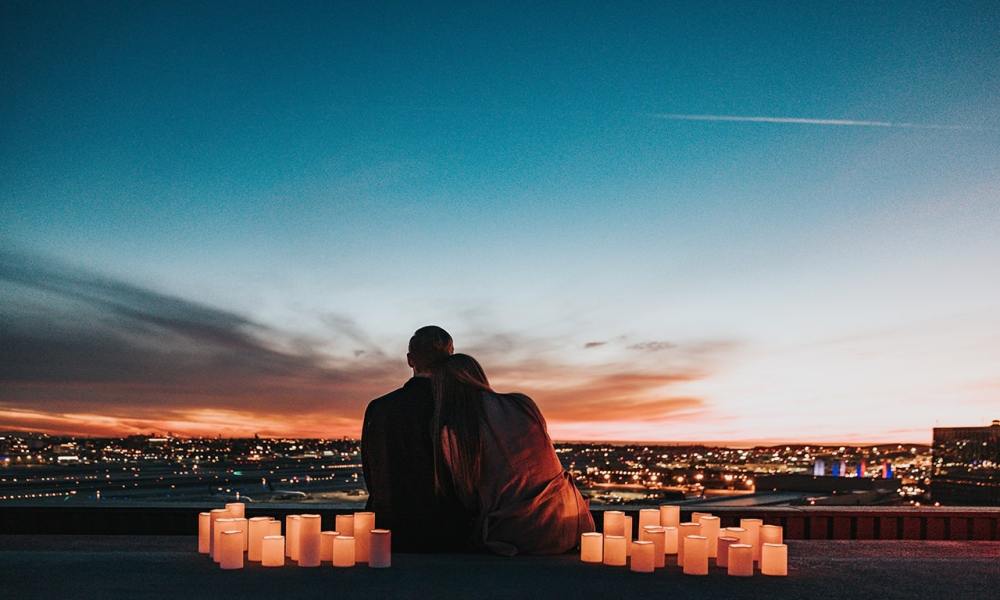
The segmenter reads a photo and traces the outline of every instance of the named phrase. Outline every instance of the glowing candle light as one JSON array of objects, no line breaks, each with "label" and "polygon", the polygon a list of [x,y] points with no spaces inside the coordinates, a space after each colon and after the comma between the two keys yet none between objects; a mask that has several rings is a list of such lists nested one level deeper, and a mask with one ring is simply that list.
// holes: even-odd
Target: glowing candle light
[{"label": "glowing candle light", "polygon": [[599,563],[603,561],[603,534],[594,532],[583,533],[581,537],[581,561],[589,563]]},{"label": "glowing candle light", "polygon": [[222,532],[226,530],[236,530],[232,524],[236,519],[228,517],[224,518],[215,519],[213,533],[213,542],[212,547],[213,553],[212,557],[214,562],[218,563],[221,559],[220,545]]},{"label": "glowing candle light", "polygon": [[220,538],[220,557],[219,564],[222,569],[242,569],[244,565],[243,543],[242,538],[242,532],[238,530],[222,530]]},{"label": "glowing candle light", "polygon": [[641,538],[647,541],[653,542],[654,546],[654,565],[657,569],[665,567],[665,528],[657,526],[646,526],[640,534]]},{"label": "glowing candle light", "polygon": [[744,518],[740,520],[740,527],[746,529],[747,533],[747,543],[753,547],[753,557],[755,561],[760,561],[760,544],[759,539],[760,529],[763,524],[762,519],[748,518]]},{"label": "glowing candle light", "polygon": [[712,516],[711,513],[693,512],[691,516],[691,522],[700,523],[702,517],[708,516]]},{"label": "glowing candle light", "polygon": [[749,545],[749,535],[746,529],[739,527],[728,527],[724,529],[723,535],[731,537],[735,537],[740,541],[737,543]]},{"label": "glowing candle light", "polygon": [[716,565],[720,567],[728,567],[729,545],[741,543],[740,542],[739,538],[724,535],[718,537],[717,548],[717,556]]},{"label": "glowing candle light", "polygon": [[684,538],[684,554],[683,573],[689,575],[708,575],[708,540],[705,536],[699,535],[689,535]]},{"label": "glowing candle light", "polygon": [[655,548],[653,542],[649,541],[635,541],[633,544],[633,552],[630,563],[630,570],[634,572],[649,573],[654,572],[655,564]]},{"label": "glowing candle light", "polygon": [[369,557],[368,566],[374,568],[386,568],[391,566],[391,531],[384,529],[373,529],[370,533],[370,538]]},{"label": "glowing candle light", "polygon": [[720,521],[719,517],[708,515],[702,515],[700,520],[701,530],[701,534],[708,539],[708,554],[709,558],[715,558],[717,555],[717,550],[720,527]]},{"label": "glowing candle light", "polygon": [[626,542],[626,556],[631,556],[632,544],[633,539],[632,530],[633,518],[630,516],[624,516],[624,535]]},{"label": "glowing candle light", "polygon": [[224,506],[232,518],[245,518],[245,504],[241,502],[235,502],[233,503],[228,503]]},{"label": "glowing candle light", "polygon": [[333,557],[333,541],[340,533],[336,531],[321,531],[320,554],[320,561],[331,562]]},{"label": "glowing candle light", "polygon": [[605,536],[625,536],[625,514],[621,511],[605,511],[603,514],[603,532]]},{"label": "glowing candle light", "polygon": [[335,567],[352,567],[356,565],[355,538],[352,536],[348,536],[340,535],[335,538],[333,544],[333,554],[332,565]]},{"label": "glowing candle light", "polygon": [[319,514],[304,514],[300,516],[299,525],[299,538],[298,565],[301,567],[318,567],[320,564],[320,549],[321,519]]},{"label": "glowing candle light", "polygon": [[680,522],[680,510],[679,506],[673,505],[662,505],[659,507],[660,515],[660,525],[664,527],[677,527]]},{"label": "glowing candle light", "polygon": [[285,540],[284,536],[278,535],[267,535],[262,538],[261,555],[261,563],[263,567],[279,567],[284,566],[285,558]]},{"label": "glowing candle light", "polygon": [[271,517],[253,517],[248,520],[248,539],[247,558],[249,561],[260,562],[261,558],[263,537],[268,534],[268,524],[272,522]]},{"label": "glowing candle light", "polygon": [[675,555],[678,553],[678,527],[668,526],[664,528],[664,535],[665,539],[664,546],[664,554]]},{"label": "glowing candle light", "polygon": [[660,526],[660,511],[657,509],[641,509],[639,512],[639,519],[638,528],[640,535],[644,528],[648,526]]},{"label": "glowing candle light", "polygon": [[207,512],[199,512],[198,527],[198,553],[207,554],[210,550],[211,544],[210,540],[211,524],[211,513]]},{"label": "glowing candle light", "polygon": [[731,544],[728,549],[728,555],[727,559],[728,567],[728,575],[733,576],[748,577],[752,576],[754,571],[753,566],[753,547],[748,544]]},{"label": "glowing candle light", "polygon": [[626,545],[624,536],[609,535],[605,534],[604,538],[603,561],[605,565],[614,566],[626,566]]},{"label": "glowing candle light", "polygon": [[300,515],[286,515],[285,530],[286,534],[285,555],[293,560],[298,560],[299,540],[299,527]]},{"label": "glowing candle light", "polygon": [[760,529],[760,544],[783,544],[783,529],[781,526],[771,525],[763,525]]},{"label": "glowing candle light", "polygon": [[336,515],[335,520],[336,531],[340,532],[341,535],[350,536],[354,536],[354,517],[353,513],[348,515]]},{"label": "glowing candle light", "polygon": [[371,531],[375,526],[375,513],[371,512],[356,512],[354,515],[355,558],[357,562],[369,562]]},{"label": "glowing candle light", "polygon": [[761,571],[763,575],[774,576],[787,576],[787,545],[779,543],[763,543],[762,548]]},{"label": "glowing candle light", "polygon": [[[282,529],[281,522],[272,518],[271,518],[269,522],[267,523],[265,533],[266,536],[282,536]],[[284,546],[284,543],[281,545]]]},{"label": "glowing candle light", "polygon": [[209,553],[214,561],[215,555],[215,524],[218,519],[223,518],[229,518],[229,512],[225,509],[214,509],[210,511],[209,548]]},{"label": "glowing candle light", "polygon": [[240,531],[241,535],[241,541],[243,545],[243,551],[246,552],[248,532],[248,519],[241,517],[239,518],[233,518],[231,523],[227,525],[227,529]]},{"label": "glowing candle light", "polygon": [[677,562],[678,566],[683,566],[685,557],[686,547],[684,541],[687,536],[693,535],[700,536],[701,532],[701,524],[699,523],[688,522],[679,524],[678,531]]}]

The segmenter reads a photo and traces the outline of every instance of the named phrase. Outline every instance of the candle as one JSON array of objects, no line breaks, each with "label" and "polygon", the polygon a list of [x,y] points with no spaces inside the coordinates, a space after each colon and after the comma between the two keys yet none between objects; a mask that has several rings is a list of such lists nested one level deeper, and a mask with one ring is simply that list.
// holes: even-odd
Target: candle
[{"label": "candle", "polygon": [[341,534],[336,531],[322,531],[320,538],[320,561],[331,562],[333,555],[333,539]]},{"label": "candle", "polygon": [[251,561],[261,562],[262,543],[263,537],[268,534],[268,524],[272,522],[271,517],[253,517],[248,520],[248,554],[247,559]]},{"label": "candle", "polygon": [[[272,518],[271,517],[266,526],[265,531],[265,536],[282,536],[281,527],[281,522]],[[284,546],[284,543],[281,545]],[[284,548],[282,551],[284,552]]]},{"label": "candle", "polygon": [[236,502],[232,503],[227,503],[224,508],[229,512],[230,516],[234,518],[241,518],[245,517],[245,504],[241,502]]},{"label": "candle", "polygon": [[673,505],[662,505],[659,507],[660,515],[660,525],[664,527],[677,527],[680,522],[680,510],[679,506]]},{"label": "candle", "polygon": [[299,529],[300,515],[288,515],[286,518],[285,528],[286,534],[285,553],[287,557],[297,561],[299,556]]},{"label": "candle", "polygon": [[748,518],[744,518],[740,520],[740,527],[746,529],[747,533],[746,544],[753,546],[753,556],[755,561],[760,561],[760,551],[759,538],[760,528],[763,524],[762,519]]},{"label": "candle", "polygon": [[699,535],[689,535],[684,538],[684,552],[683,573],[689,575],[708,575],[708,540],[705,536]]},{"label": "candle", "polygon": [[639,512],[639,519],[638,528],[640,535],[644,528],[648,526],[660,526],[660,511],[657,509],[641,509]]},{"label": "candle", "polygon": [[702,535],[708,539],[708,554],[709,558],[715,558],[717,555],[717,550],[720,527],[720,521],[719,517],[705,514],[701,516],[700,522]]},{"label": "candle", "polygon": [[605,536],[625,536],[624,524],[625,514],[621,511],[605,511],[603,514],[603,532]]},{"label": "candle", "polygon": [[371,529],[369,553],[369,567],[376,568],[386,568],[391,566],[391,531],[384,529]]},{"label": "candle", "polygon": [[763,525],[760,529],[760,544],[783,544],[783,529],[781,526],[771,525]]},{"label": "candle", "polygon": [[761,571],[763,575],[774,576],[787,576],[787,545],[779,543],[763,543],[762,548]]},{"label": "candle", "polygon": [[594,532],[583,533],[581,537],[581,561],[589,563],[599,563],[603,561],[603,534]]},{"label": "candle", "polygon": [[633,529],[632,527],[633,519],[631,516],[624,516],[624,535],[626,542],[626,556],[631,556],[632,545],[633,537],[632,533]]},{"label": "candle", "polygon": [[225,530],[221,532],[220,543],[220,559],[219,564],[222,569],[242,569],[244,565],[244,561],[242,532],[238,530]]},{"label": "candle", "polygon": [[228,517],[224,518],[215,519],[214,525],[212,550],[213,548],[213,553],[212,557],[214,562],[220,562],[221,556],[220,547],[221,539],[221,535],[224,530],[233,530],[238,531],[232,524],[236,520],[231,518]]},{"label": "candle", "polygon": [[728,575],[733,576],[748,577],[753,575],[753,546],[746,544],[730,544],[727,561],[728,563]]},{"label": "candle", "polygon": [[717,556],[716,565],[720,567],[724,567],[728,566],[729,545],[740,543],[740,538],[728,536],[719,536],[717,544]]},{"label": "candle", "polygon": [[630,570],[634,572],[649,573],[654,572],[655,564],[655,547],[652,541],[635,541],[633,544],[633,552],[630,565]]},{"label": "candle", "polygon": [[210,543],[211,523],[211,513],[207,512],[200,512],[198,522],[198,553],[206,554],[210,551],[211,541]]},{"label": "candle", "polygon": [[614,566],[626,566],[626,545],[624,536],[609,535],[605,535],[604,540],[603,559],[605,565]]},{"label": "candle", "polygon": [[340,535],[334,538],[332,565],[335,567],[352,567],[356,565],[355,544],[355,537]]},{"label": "candle", "polygon": [[354,536],[354,517],[353,513],[348,515],[336,515],[335,520],[336,531],[340,532],[341,535],[350,536]]},{"label": "candle", "polygon": [[299,520],[299,538],[298,565],[301,567],[316,567],[320,565],[320,544],[321,522],[320,514],[302,514]]},{"label": "candle", "polygon": [[687,536],[692,535],[701,535],[701,524],[690,522],[679,524],[678,531],[677,562],[678,566],[683,566],[686,547],[684,541]]},{"label": "candle", "polygon": [[665,531],[663,527],[655,526],[646,526],[641,534],[646,541],[651,541],[654,545],[654,565],[657,569],[665,567]]},{"label": "candle", "polygon": [[678,527],[666,526],[664,529],[664,553],[674,555],[678,554]]},{"label": "candle", "polygon": [[355,558],[357,562],[369,562],[371,531],[375,526],[375,512],[356,512],[354,515]]},{"label": "candle", "polygon": [[700,523],[702,517],[708,516],[712,516],[711,513],[693,512],[691,516],[691,522]]},{"label": "candle", "polygon": [[215,560],[215,522],[221,518],[229,518],[229,512],[225,509],[214,509],[210,511],[210,519],[209,523],[210,527],[209,532],[209,553]]},{"label": "candle", "polygon": [[731,537],[735,537],[738,539],[740,544],[749,544],[749,536],[746,529],[741,527],[728,527],[724,529],[723,535]]},{"label": "candle", "polygon": [[261,563],[263,567],[280,567],[284,565],[285,557],[284,543],[285,539],[282,535],[267,535],[262,538],[261,553]]},{"label": "candle", "polygon": [[245,518],[239,517],[241,518],[233,518],[231,523],[227,526],[227,529],[236,530],[240,531],[241,535],[241,541],[243,546],[242,551],[246,551],[247,544],[248,524],[248,520]]}]

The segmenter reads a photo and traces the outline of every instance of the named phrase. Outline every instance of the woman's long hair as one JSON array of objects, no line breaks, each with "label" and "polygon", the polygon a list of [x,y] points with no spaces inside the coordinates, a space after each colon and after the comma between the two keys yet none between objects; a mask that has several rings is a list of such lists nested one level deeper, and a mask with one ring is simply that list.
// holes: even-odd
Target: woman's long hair
[{"label": "woman's long hair", "polygon": [[437,364],[432,370],[432,380],[434,392],[434,414],[432,434],[435,459],[435,489],[440,495],[446,492],[449,479],[459,497],[468,502],[473,498],[481,477],[482,447],[480,428],[484,421],[483,391],[492,391],[483,367],[471,356],[463,354],[454,354]]}]

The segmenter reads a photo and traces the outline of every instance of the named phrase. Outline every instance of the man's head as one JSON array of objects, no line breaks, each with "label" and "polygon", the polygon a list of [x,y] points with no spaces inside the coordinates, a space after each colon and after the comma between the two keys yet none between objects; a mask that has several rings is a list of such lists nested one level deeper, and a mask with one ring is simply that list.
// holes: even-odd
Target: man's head
[{"label": "man's head", "polygon": [[431,325],[422,327],[415,331],[409,342],[407,357],[408,365],[412,367],[415,375],[428,373],[430,369],[434,364],[453,353],[454,349],[452,337],[441,327]]}]

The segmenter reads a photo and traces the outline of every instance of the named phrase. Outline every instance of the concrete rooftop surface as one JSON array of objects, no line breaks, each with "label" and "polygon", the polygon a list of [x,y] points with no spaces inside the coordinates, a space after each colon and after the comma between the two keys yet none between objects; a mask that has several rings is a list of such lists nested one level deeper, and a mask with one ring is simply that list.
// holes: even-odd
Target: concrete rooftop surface
[{"label": "concrete rooftop surface", "polygon": [[325,563],[319,568],[299,568],[290,562],[283,568],[261,568],[256,562],[239,571],[222,571],[207,556],[196,553],[197,540],[192,536],[134,536],[0,535],[0,597],[13,599],[90,598],[180,598],[184,600],[242,598],[510,598],[669,598],[735,599],[742,598],[901,598],[1000,599],[1000,542],[944,541],[789,541],[789,577],[779,578],[756,575],[751,578],[728,577],[723,569],[712,567],[708,577],[684,576],[675,565],[651,574],[632,573],[625,567],[582,564],[576,555],[506,558],[487,555],[437,555],[393,554],[393,567],[379,570],[362,566],[338,570]]}]

